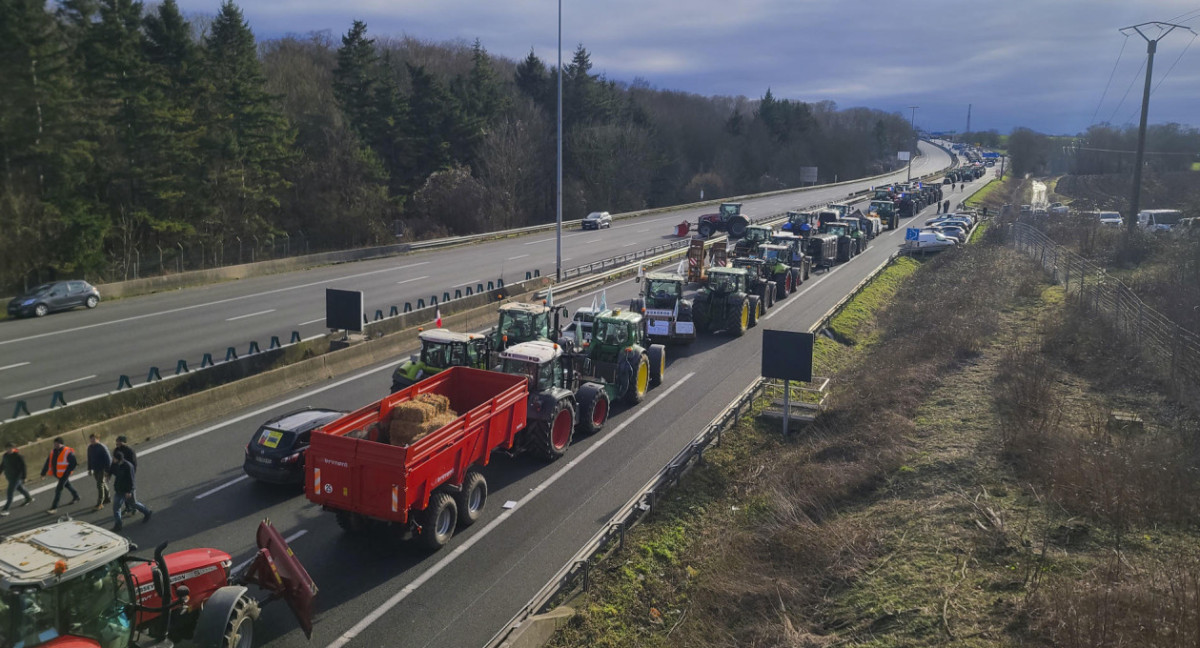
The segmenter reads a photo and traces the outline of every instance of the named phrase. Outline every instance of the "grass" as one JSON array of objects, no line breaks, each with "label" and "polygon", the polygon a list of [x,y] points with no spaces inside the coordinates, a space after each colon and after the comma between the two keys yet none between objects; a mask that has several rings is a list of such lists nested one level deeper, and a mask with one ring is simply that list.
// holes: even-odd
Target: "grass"
[{"label": "grass", "polygon": [[837,339],[844,343],[853,345],[869,340],[870,328],[867,324],[873,319],[874,314],[885,306],[893,299],[901,284],[919,268],[922,263],[910,257],[899,257],[863,287],[859,294],[845,304],[830,320],[828,327]]},{"label": "grass", "polygon": [[1003,189],[1006,183],[999,179],[994,178],[964,202],[967,207],[975,208],[983,206],[989,202],[988,198],[998,191]]}]

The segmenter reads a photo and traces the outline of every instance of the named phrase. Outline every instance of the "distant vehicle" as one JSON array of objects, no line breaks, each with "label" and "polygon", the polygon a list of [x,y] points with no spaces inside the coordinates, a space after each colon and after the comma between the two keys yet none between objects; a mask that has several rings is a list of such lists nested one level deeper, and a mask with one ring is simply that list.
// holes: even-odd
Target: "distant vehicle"
[{"label": "distant vehicle", "polygon": [[1123,220],[1119,212],[1113,211],[1098,211],[1090,213],[1096,218],[1102,226],[1119,227],[1123,224]]},{"label": "distant vehicle", "polygon": [[25,294],[10,300],[7,309],[8,315],[12,317],[24,317],[29,316],[42,317],[50,312],[69,309],[81,306],[94,309],[100,301],[100,293],[94,286],[83,280],[72,280],[41,284]]},{"label": "distant vehicle", "polygon": [[944,249],[956,247],[959,243],[952,238],[945,235],[939,232],[927,231],[922,231],[918,233],[918,239],[914,241],[910,240],[905,241],[903,248],[907,251],[939,251]]},{"label": "distant vehicle", "polygon": [[1151,209],[1138,211],[1138,223],[1140,227],[1149,231],[1170,231],[1183,217],[1181,210],[1171,209]]},{"label": "distant vehicle", "polygon": [[346,414],[340,410],[305,408],[274,417],[260,426],[246,446],[243,471],[253,479],[276,484],[304,484],[305,468],[305,456],[310,444],[312,431]]},{"label": "distant vehicle", "polygon": [[956,240],[961,244],[965,243],[967,239],[967,230],[962,226],[950,224],[940,224],[929,228],[933,231],[939,232],[947,236]]},{"label": "distant vehicle", "polygon": [[593,229],[610,228],[612,223],[612,218],[609,212],[604,211],[590,213],[582,220],[581,224],[583,230]]},{"label": "distant vehicle", "polygon": [[1056,215],[1065,215],[1069,213],[1069,210],[1067,206],[1060,202],[1055,202],[1049,204],[1048,213]]},{"label": "distant vehicle", "polygon": [[572,320],[563,331],[563,338],[572,342],[577,346],[581,346],[585,343],[590,343],[592,336],[592,331],[595,318],[599,311],[595,310],[588,306],[578,308]]}]

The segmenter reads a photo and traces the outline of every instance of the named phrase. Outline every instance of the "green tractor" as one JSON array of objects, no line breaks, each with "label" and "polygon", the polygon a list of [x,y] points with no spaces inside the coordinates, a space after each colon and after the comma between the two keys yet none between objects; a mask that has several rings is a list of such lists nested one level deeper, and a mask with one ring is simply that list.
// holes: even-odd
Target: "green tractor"
[{"label": "green tractor", "polygon": [[762,312],[768,310],[774,305],[778,292],[778,288],[772,274],[772,270],[764,259],[751,257],[733,259],[731,267],[746,269],[749,273],[748,292],[759,297]]},{"label": "green tractor", "polygon": [[799,270],[801,274],[799,283],[809,279],[812,268],[812,259],[805,251],[806,239],[792,232],[781,231],[773,234],[771,244],[784,246],[788,249],[787,261],[788,265]]},{"label": "green tractor", "polygon": [[441,371],[454,366],[464,366],[482,369],[490,369],[492,344],[491,339],[483,335],[454,332],[439,328],[420,332],[418,336],[421,343],[421,352],[402,362],[393,372],[391,390],[394,393]]},{"label": "green tractor", "polygon": [[546,341],[531,341],[512,345],[500,353],[500,372],[529,377],[529,394],[527,411],[528,431],[527,438],[532,451],[551,461],[560,458],[566,452],[576,431],[587,434],[599,432],[607,420],[610,409],[610,398],[605,384],[581,378],[575,369],[576,357],[565,352],[560,345]]},{"label": "green tractor", "polygon": [[640,312],[614,310],[601,313],[593,320],[592,339],[580,351],[583,361],[580,371],[589,380],[601,382],[606,386],[611,402],[622,401],[628,404],[636,404],[642,402],[649,388],[661,384],[666,370],[666,350],[664,345],[649,343],[644,317]]},{"label": "green tractor", "polygon": [[[759,247],[759,256],[764,262],[764,266],[767,276],[771,277],[776,289],[775,299],[781,300],[795,292],[802,282],[804,277],[802,256],[800,261],[794,261],[792,250],[789,246],[778,244],[765,244]],[[800,266],[792,265],[799,262]]]},{"label": "green tractor", "polygon": [[647,336],[652,342],[689,344],[697,338],[692,313],[692,300],[684,298],[685,278],[678,274],[667,272],[651,272],[646,274],[644,280],[640,277],[634,280],[642,283],[641,295],[631,300],[630,310],[645,317]]},{"label": "green tractor", "polygon": [[512,345],[535,340],[554,340],[560,335],[559,322],[560,315],[565,314],[565,309],[550,307],[543,304],[535,304],[516,302],[501,304],[498,310],[498,325],[490,334],[493,349],[503,350]]},{"label": "green tractor", "polygon": [[736,337],[743,335],[748,328],[756,325],[762,309],[760,296],[749,294],[749,283],[751,279],[751,272],[743,268],[727,267],[716,267],[709,270],[705,284],[700,290],[693,302],[693,314],[697,331],[703,333],[724,331]]},{"label": "green tractor", "polygon": [[744,236],[736,241],[734,248],[734,257],[748,257],[755,256],[758,248],[762,244],[769,241],[772,234],[772,228],[767,226],[759,225],[751,225],[746,228]]},{"label": "green tractor", "polygon": [[868,209],[868,213],[875,213],[889,230],[893,230],[897,228],[898,224],[898,215],[895,204],[892,200],[872,200]]}]

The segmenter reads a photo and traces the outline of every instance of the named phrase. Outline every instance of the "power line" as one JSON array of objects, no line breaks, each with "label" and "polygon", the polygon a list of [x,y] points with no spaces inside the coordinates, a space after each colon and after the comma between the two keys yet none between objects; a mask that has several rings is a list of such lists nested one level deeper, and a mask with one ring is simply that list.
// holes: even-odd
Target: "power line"
[{"label": "power line", "polygon": [[1111,72],[1101,97],[1090,121],[1090,123],[1094,124],[1097,115],[1105,98],[1123,54],[1124,49],[1128,42],[1129,35],[1125,33],[1125,39],[1122,44],[1116,61]]},{"label": "power line", "polygon": [[[1168,22],[1174,23],[1185,22],[1189,22],[1198,18],[1200,18],[1200,8],[1198,8],[1187,12],[1169,20]],[[1188,18],[1189,14],[1197,14]]]},{"label": "power line", "polygon": [[1128,96],[1141,73],[1145,68],[1147,61],[1143,60],[1141,65],[1131,80],[1127,89],[1110,116],[1108,121],[1111,123],[1125,100]]},{"label": "power line", "polygon": [[[1193,42],[1195,41],[1198,35],[1194,33],[1192,38],[1183,49],[1180,54],[1166,72],[1154,86],[1150,94],[1153,95],[1177,65]],[[1126,121],[1131,123],[1133,118],[1137,113],[1136,109]],[[1200,18],[1199,14],[1196,18]]]}]

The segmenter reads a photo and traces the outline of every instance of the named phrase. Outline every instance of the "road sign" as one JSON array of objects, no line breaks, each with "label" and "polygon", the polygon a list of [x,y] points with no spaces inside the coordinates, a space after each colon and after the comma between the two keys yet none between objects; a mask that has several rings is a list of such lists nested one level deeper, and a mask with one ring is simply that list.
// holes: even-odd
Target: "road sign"
[{"label": "road sign", "polygon": [[915,228],[906,228],[905,239],[907,241],[919,241],[919,229]]},{"label": "road sign", "polygon": [[363,293],[359,291],[354,291],[334,289],[326,289],[326,327],[332,329],[339,329],[361,333],[363,329]]}]

